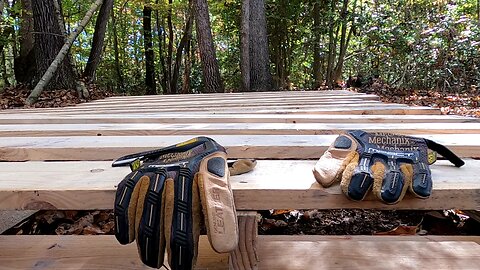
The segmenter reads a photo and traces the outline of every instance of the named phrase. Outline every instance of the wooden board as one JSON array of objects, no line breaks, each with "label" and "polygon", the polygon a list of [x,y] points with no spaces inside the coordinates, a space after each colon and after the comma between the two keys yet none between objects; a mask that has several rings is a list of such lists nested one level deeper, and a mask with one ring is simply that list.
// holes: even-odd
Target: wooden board
[{"label": "wooden board", "polygon": [[[51,269],[89,269],[93,270],[102,269],[108,270],[127,269],[139,269],[146,270],[151,268],[144,265],[138,257],[137,248],[135,243],[123,246],[119,244],[113,236],[103,236],[99,235],[93,236],[28,236],[0,236],[0,269],[32,269],[36,270]],[[217,254],[210,246],[206,236],[201,236],[199,247],[199,255],[197,269],[228,269],[228,254]]]},{"label": "wooden board", "polygon": [[[472,241],[479,241],[474,237],[431,236],[427,237],[380,236],[322,237],[308,236],[298,237],[296,241],[289,241],[290,236],[259,236],[257,251],[259,258],[259,269],[365,269],[476,269],[480,261],[480,246]],[[138,258],[135,244],[123,246],[119,245],[113,236],[0,236],[0,269],[123,269],[128,266],[128,269],[151,269],[143,265]],[[217,254],[212,251],[205,236],[201,236],[197,269],[227,269],[228,257],[224,254]],[[389,258],[384,260],[378,261],[382,258]]]},{"label": "wooden board", "polygon": [[390,242],[358,241],[320,241],[316,242],[306,241],[299,242],[271,241],[259,241],[258,255],[261,259],[259,263],[259,269],[310,269],[314,270],[321,269],[445,269],[477,269],[480,262],[480,245],[470,242],[438,242],[394,241]]},{"label": "wooden board", "polygon": [[[231,177],[231,183],[235,198],[236,207],[240,210],[287,209],[327,209],[350,208],[395,209],[480,209],[480,183],[477,178],[480,167],[480,160],[466,160],[466,166],[457,168],[444,161],[439,161],[431,167],[434,184],[433,195],[428,199],[424,200],[408,196],[397,205],[384,205],[371,196],[360,202],[350,201],[342,194],[338,184],[324,190],[314,179],[312,171],[315,161],[293,160],[260,160],[253,171],[247,174]],[[16,162],[0,163],[0,209],[112,209],[116,184],[129,172],[129,168],[111,168],[109,162],[85,162]]]},{"label": "wooden board", "polygon": [[445,115],[367,115],[305,114],[239,114],[235,115],[223,114],[193,113],[195,114],[181,113],[141,113],[117,114],[71,114],[67,111],[62,114],[51,115],[47,113],[35,114],[0,114],[0,124],[78,124],[113,123],[480,123],[480,119],[476,118]]},{"label": "wooden board", "polygon": [[[5,161],[50,160],[112,160],[124,155],[165,147],[192,138],[192,136],[182,135],[174,136],[80,136],[64,137],[60,136],[54,137],[3,137],[0,141],[0,160]],[[272,135],[214,135],[210,136],[226,148],[229,158],[280,159],[318,159],[338,135],[284,135],[280,136]],[[431,134],[421,136],[435,141],[444,145],[462,157],[480,157],[480,141],[477,134]]]},{"label": "wooden board", "polygon": [[398,134],[411,135],[434,134],[476,134],[480,133],[480,123],[393,123],[395,124],[383,123],[374,124],[366,123],[348,124],[326,123],[245,123],[210,123],[176,124],[138,123],[119,123],[117,124],[36,124],[0,125],[0,136],[111,136],[130,136],[141,135],[145,136],[160,135],[187,135],[198,136],[221,135],[324,135],[339,134],[349,130],[360,129],[369,132],[390,132]]}]

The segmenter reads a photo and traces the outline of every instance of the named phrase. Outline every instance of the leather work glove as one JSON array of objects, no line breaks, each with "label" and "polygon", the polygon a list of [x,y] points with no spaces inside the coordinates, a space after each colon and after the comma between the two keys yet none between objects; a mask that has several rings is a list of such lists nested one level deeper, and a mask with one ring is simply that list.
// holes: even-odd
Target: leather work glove
[{"label": "leather work glove", "polygon": [[428,148],[435,151],[446,158],[456,166],[461,167],[465,163],[446,147],[427,139],[386,133],[370,133],[360,130],[353,130],[339,136],[318,161],[313,170],[316,180],[324,187],[328,187],[340,180],[342,192],[350,199],[359,201],[364,199],[371,188],[376,197],[387,204],[395,204],[403,199],[408,188],[418,198],[428,198],[432,191],[432,181],[429,166]]},{"label": "leather work glove", "polygon": [[172,270],[192,269],[196,261],[201,223],[205,224],[210,244],[215,251],[222,253],[234,251],[238,243],[238,227],[233,195],[229,182],[229,173],[225,149],[213,140],[206,137],[199,137],[188,141],[156,150],[125,156],[114,161],[113,166],[130,165],[132,171],[119,183],[116,194],[114,209],[116,230],[115,235],[120,244],[127,244],[136,240],[140,258],[147,266],[159,268],[164,264],[164,254],[167,250],[169,264]]}]

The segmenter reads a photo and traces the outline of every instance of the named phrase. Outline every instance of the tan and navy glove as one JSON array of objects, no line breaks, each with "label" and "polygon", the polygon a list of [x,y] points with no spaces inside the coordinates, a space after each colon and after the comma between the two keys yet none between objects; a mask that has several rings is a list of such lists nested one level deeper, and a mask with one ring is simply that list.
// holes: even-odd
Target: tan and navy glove
[{"label": "tan and navy glove", "polygon": [[376,197],[387,204],[395,204],[403,199],[408,188],[418,198],[428,198],[432,191],[432,180],[429,165],[429,149],[437,152],[458,167],[464,166],[464,162],[446,147],[427,139],[386,133],[369,133],[359,130],[353,130],[339,136],[318,161],[313,170],[316,180],[324,187],[328,187],[339,181],[343,192],[351,200],[363,200],[371,188]]},{"label": "tan and navy glove", "polygon": [[[201,223],[205,224],[209,240],[214,250],[222,253],[234,251],[238,242],[238,227],[233,195],[229,182],[229,173],[225,149],[213,140],[206,137],[199,137],[191,140],[161,149],[125,156],[114,161],[113,166],[130,165],[132,171],[119,183],[116,194],[114,209],[116,230],[115,235],[120,244],[127,244],[136,240],[140,258],[147,266],[159,268],[164,264],[164,255],[167,250],[169,264],[172,270],[192,269],[196,261]],[[231,164],[242,168],[241,173],[249,171],[245,166],[250,165],[250,171],[255,165],[255,161],[241,160]]]}]

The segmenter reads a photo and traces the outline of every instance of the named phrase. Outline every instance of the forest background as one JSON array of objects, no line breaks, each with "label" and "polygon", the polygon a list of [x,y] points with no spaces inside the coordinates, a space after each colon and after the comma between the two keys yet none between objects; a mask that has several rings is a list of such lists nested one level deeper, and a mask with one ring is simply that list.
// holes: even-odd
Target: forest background
[{"label": "forest background", "polygon": [[414,0],[344,0],[340,1],[326,0],[231,0],[217,1],[195,0],[107,0],[99,1],[65,0],[0,0],[0,92],[20,86],[33,89],[63,46],[68,36],[74,32],[94,2],[100,3],[99,8],[78,36],[49,84],[47,89],[75,89],[80,82],[119,94],[169,94],[180,93],[287,90],[311,89],[340,87],[346,84],[371,85],[376,83],[391,89],[401,89],[405,91],[430,90],[452,93],[478,93],[480,86],[480,0],[438,1]]}]

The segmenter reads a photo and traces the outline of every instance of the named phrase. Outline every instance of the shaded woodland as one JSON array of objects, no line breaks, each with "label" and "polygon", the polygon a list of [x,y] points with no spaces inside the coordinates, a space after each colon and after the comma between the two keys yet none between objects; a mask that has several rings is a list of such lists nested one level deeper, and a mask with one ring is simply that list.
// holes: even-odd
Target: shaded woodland
[{"label": "shaded woodland", "polygon": [[480,0],[441,1],[333,0],[242,0],[211,1],[203,0],[100,0],[94,1],[60,0],[0,0],[0,89],[24,86],[34,90],[63,47],[65,52],[48,82],[44,84],[45,89],[77,89],[78,95],[88,95],[84,85],[96,84],[99,88],[123,94],[165,94],[211,92],[290,90],[360,86],[379,82],[395,89],[422,89],[449,92],[478,92],[480,85]]}]

